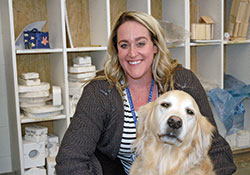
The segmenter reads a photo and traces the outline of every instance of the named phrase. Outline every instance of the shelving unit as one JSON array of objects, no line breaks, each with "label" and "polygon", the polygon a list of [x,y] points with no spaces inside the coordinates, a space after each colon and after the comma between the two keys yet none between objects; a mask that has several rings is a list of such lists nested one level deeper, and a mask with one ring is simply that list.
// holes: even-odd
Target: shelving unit
[{"label": "shelving unit", "polygon": [[[247,36],[246,40],[233,41],[223,42],[224,50],[224,61],[225,59],[224,70],[227,75],[228,74],[232,75],[236,78],[245,83],[248,85],[250,84],[250,26],[248,26],[248,29]],[[250,132],[250,100],[249,98],[245,100],[244,99],[243,104],[246,110],[244,116],[244,129]],[[225,19],[224,26],[227,26],[227,22],[229,17],[230,12],[230,8],[232,4],[232,0],[228,0],[226,1],[225,2]],[[246,148],[233,148],[233,153],[249,152],[250,145]],[[226,29],[223,30],[226,31]]]},{"label": "shelving unit", "polygon": [[[12,169],[19,174],[24,174],[23,150],[22,145],[23,128],[34,123],[38,123],[45,126],[49,126],[49,132],[56,134],[61,140],[63,135],[70,123],[69,99],[68,84],[68,66],[72,64],[72,60],[75,56],[82,55],[91,55],[92,63],[101,70],[107,53],[107,46],[108,40],[114,20],[120,12],[128,10],[136,10],[143,11],[155,17],[160,20],[166,20],[174,23],[190,31],[190,24],[198,17],[202,15],[209,16],[215,21],[214,39],[203,42],[194,42],[187,38],[183,45],[169,48],[173,57],[177,59],[184,67],[192,69],[196,73],[205,79],[215,83],[223,89],[224,73],[230,74],[249,85],[250,81],[250,27],[248,31],[247,41],[224,41],[223,37],[228,16],[232,0],[186,0],[182,1],[164,0],[52,0],[40,0],[33,2],[26,0],[0,0],[0,17],[5,21],[0,24],[0,37],[3,41],[0,45],[1,63],[3,57],[5,63],[0,65],[5,67],[7,88],[5,90],[8,97],[8,108],[9,124],[11,139]],[[22,72],[33,71],[39,72],[42,81],[46,81],[53,85],[60,86],[62,90],[62,99],[64,107],[64,111],[61,115],[51,118],[40,120],[31,119],[27,117],[20,119],[20,115],[18,93],[18,77]],[[15,45],[15,38],[27,24],[41,20],[47,20],[44,30],[49,31],[51,49],[16,50]],[[248,99],[244,103],[246,108],[245,121],[245,129],[250,130],[250,103]],[[65,16],[65,3],[67,7],[68,25],[69,25],[74,47],[70,47],[67,36]],[[195,17],[191,15],[193,4],[199,7]],[[27,16],[33,16],[29,19]]]},{"label": "shelving unit", "polygon": [[[63,1],[59,0],[49,1],[37,1],[42,6],[35,6],[31,9],[27,9],[27,1],[17,1],[5,0],[0,2],[0,6],[4,9],[9,16],[5,20],[9,23],[5,23],[1,26],[7,26],[2,30],[6,35],[5,44],[1,45],[1,48],[8,44],[10,49],[4,48],[5,51],[9,51],[9,57],[7,54],[5,59],[11,62],[8,67],[10,73],[5,76],[10,82],[11,86],[9,94],[15,94],[10,96],[8,101],[9,109],[9,125],[11,138],[12,169],[19,174],[24,174],[24,168],[23,149],[22,138],[24,134],[24,127],[35,123],[39,123],[39,125],[50,126],[49,132],[58,135],[61,139],[65,131],[69,124],[69,118],[67,117],[69,113],[68,100],[67,64],[66,49],[65,27]],[[41,81],[49,82],[51,86],[60,86],[62,90],[62,99],[64,107],[63,114],[49,118],[43,120],[39,119],[32,119],[25,117],[21,119],[18,94],[18,78],[22,72],[33,72],[39,72]],[[15,50],[15,36],[20,33],[23,27],[29,23],[44,19],[45,17],[47,22],[46,27],[50,35],[50,49],[20,50]],[[24,15],[32,15],[34,11],[42,13],[37,15],[33,20]],[[24,26],[19,26],[20,21],[25,21]],[[22,3],[24,3],[21,9],[17,10]]]}]

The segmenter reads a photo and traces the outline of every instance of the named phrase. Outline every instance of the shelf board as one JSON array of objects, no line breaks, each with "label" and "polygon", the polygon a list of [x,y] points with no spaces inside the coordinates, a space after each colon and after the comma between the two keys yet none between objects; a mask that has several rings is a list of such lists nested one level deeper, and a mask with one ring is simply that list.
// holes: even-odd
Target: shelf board
[{"label": "shelf board", "polygon": [[24,49],[22,50],[18,49],[16,50],[16,54],[37,54],[52,53],[58,53],[63,52],[63,49],[61,48],[57,48],[53,49]]},{"label": "shelf board", "polygon": [[91,51],[106,51],[107,49],[107,47],[77,47],[75,48],[67,48],[66,51],[69,52],[76,52]]},{"label": "shelf board", "polygon": [[221,42],[221,40],[191,40],[190,45],[191,46],[204,46],[219,45]]},{"label": "shelf board", "polygon": [[228,45],[232,45],[243,44],[250,44],[250,40],[236,40],[232,41],[224,41],[224,44]]},{"label": "shelf board", "polygon": [[185,46],[183,42],[182,44],[167,44],[167,47],[170,48],[180,48]]},{"label": "shelf board", "polygon": [[248,147],[241,148],[235,147],[233,147],[232,150],[233,154],[239,154],[243,153],[250,152],[250,146]]},{"label": "shelf board", "polygon": [[22,124],[27,123],[32,123],[36,122],[49,121],[56,120],[65,119],[66,117],[66,115],[56,115],[56,116],[44,118],[39,118],[35,119],[37,118],[33,118],[25,117],[25,115],[22,119],[21,117],[21,122]]}]

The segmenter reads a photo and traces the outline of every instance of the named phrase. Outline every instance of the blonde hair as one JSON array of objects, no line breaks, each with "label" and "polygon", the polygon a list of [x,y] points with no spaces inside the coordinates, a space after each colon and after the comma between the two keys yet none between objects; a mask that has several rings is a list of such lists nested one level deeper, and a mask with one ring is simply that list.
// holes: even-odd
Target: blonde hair
[{"label": "blonde hair", "polygon": [[[173,74],[174,70],[178,64],[176,60],[172,60],[170,53],[166,45],[165,35],[162,28],[157,20],[153,17],[143,12],[133,11],[128,11],[121,14],[114,24],[108,44],[108,54],[104,64],[104,71],[105,77],[97,77],[97,79],[103,79],[101,78],[107,79],[111,86],[115,86],[122,95],[123,89],[127,86],[127,82],[126,77],[124,71],[119,62],[118,56],[117,39],[117,32],[119,27],[124,23],[128,21],[134,21],[138,22],[143,25],[148,29],[151,36],[152,42],[158,47],[158,51],[155,55],[154,60],[152,66],[152,71],[154,79],[158,86],[159,92],[166,92],[169,87],[173,88]],[[125,83],[121,84],[121,82],[122,81]]]}]

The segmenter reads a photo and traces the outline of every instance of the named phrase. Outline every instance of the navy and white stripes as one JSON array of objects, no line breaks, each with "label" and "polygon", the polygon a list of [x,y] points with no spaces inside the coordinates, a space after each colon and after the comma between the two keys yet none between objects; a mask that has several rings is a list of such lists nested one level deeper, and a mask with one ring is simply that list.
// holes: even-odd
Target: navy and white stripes
[{"label": "navy and white stripes", "polygon": [[[136,127],[134,121],[129,103],[127,98],[126,91],[123,92],[124,98],[124,124],[122,138],[120,148],[118,155],[118,159],[119,157],[126,173],[126,174],[130,174],[129,173],[130,168],[132,164],[131,154],[132,156],[131,150],[131,146],[132,142],[136,139]],[[137,114],[136,115],[137,117]]]}]

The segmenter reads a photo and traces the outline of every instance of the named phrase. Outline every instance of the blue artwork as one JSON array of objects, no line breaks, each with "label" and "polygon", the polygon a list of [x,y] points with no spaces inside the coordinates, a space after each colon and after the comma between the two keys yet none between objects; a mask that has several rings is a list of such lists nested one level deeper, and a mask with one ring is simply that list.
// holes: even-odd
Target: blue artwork
[{"label": "blue artwork", "polygon": [[46,48],[50,48],[49,41],[49,33],[47,32],[40,32],[38,29],[34,28],[32,30],[28,31],[24,31],[24,37],[25,49],[35,49]]}]

